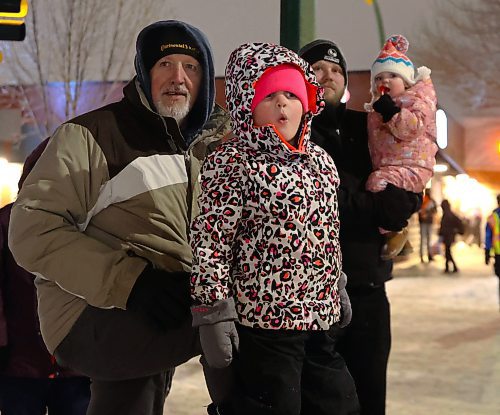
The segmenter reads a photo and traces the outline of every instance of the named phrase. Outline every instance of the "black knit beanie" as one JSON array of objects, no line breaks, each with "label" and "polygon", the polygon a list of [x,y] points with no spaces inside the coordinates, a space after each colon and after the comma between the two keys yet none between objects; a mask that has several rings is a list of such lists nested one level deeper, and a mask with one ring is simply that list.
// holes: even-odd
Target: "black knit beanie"
[{"label": "black knit beanie", "polygon": [[191,35],[175,27],[170,30],[166,30],[163,28],[151,31],[146,37],[143,42],[142,54],[145,69],[149,72],[160,58],[173,54],[182,54],[191,56],[198,60],[201,54],[199,47]]},{"label": "black knit beanie", "polygon": [[320,60],[332,62],[339,65],[342,69],[346,85],[347,83],[347,67],[345,59],[339,47],[332,41],[322,39],[318,39],[303,46],[298,52],[299,56],[309,63],[311,65]]}]

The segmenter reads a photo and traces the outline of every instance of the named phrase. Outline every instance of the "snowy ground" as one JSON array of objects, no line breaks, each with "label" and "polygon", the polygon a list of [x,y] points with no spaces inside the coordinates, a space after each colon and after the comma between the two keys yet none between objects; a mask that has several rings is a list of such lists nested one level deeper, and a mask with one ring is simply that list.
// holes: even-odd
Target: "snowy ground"
[{"label": "snowy ground", "polygon": [[[395,265],[395,279],[387,284],[392,310],[393,343],[390,360],[387,405],[387,415],[500,415],[500,320],[498,290],[498,279],[493,275],[491,267],[484,266],[484,250],[461,243],[454,246],[454,256],[461,272],[457,274],[441,274],[445,262],[439,255],[432,264],[421,264],[416,256]],[[170,415],[198,415],[207,414],[205,408],[209,401],[198,360],[194,359],[177,369],[171,394],[166,403],[164,413]]]}]

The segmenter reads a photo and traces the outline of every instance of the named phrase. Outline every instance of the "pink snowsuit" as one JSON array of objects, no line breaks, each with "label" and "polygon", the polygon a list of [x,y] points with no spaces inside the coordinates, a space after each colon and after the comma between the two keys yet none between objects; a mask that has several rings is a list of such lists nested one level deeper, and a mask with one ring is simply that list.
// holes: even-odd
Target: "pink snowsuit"
[{"label": "pink snowsuit", "polygon": [[393,100],[402,110],[393,116],[390,121],[384,123],[380,114],[374,111],[368,113],[368,121],[369,147],[374,170],[369,177],[366,185],[367,191],[378,192],[384,190],[388,183],[412,192],[421,193],[432,176],[435,163],[435,155],[438,149],[436,142],[436,124],[435,119],[437,99],[431,78],[418,82]]}]

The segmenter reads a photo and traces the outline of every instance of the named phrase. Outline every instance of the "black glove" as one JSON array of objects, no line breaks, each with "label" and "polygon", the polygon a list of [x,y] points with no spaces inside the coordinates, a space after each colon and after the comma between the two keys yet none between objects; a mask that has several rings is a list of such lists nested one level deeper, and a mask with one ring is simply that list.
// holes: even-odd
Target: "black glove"
[{"label": "black glove", "polygon": [[345,288],[347,283],[347,275],[342,271],[339,279],[338,286],[339,294],[340,298],[341,310],[339,325],[342,329],[343,328],[349,325],[352,319],[352,309],[350,299]]},{"label": "black glove", "polygon": [[409,191],[407,191],[407,195],[410,203],[411,203],[413,207],[412,209],[412,213],[414,213],[418,212],[421,208],[423,200],[423,193],[416,193]]},{"label": "black glove", "polygon": [[489,265],[490,259],[490,251],[489,249],[485,249],[485,264],[488,265]]},{"label": "black glove", "polygon": [[8,346],[1,346],[0,349],[0,372],[2,372],[7,366],[9,358],[9,350]]},{"label": "black glove", "polygon": [[162,270],[155,269],[149,264],[139,276],[129,296],[127,303],[127,309],[138,312],[143,314],[161,329],[166,330],[178,327],[188,319],[191,315],[190,310],[191,303],[190,290],[190,273],[181,271],[175,272],[169,272]]},{"label": "black glove", "polygon": [[374,197],[375,211],[375,218],[377,225],[386,230],[393,231],[399,231],[408,225],[408,220],[412,214],[416,211],[421,204],[421,195],[412,192],[408,192],[389,183],[386,188],[382,192],[373,193]]},{"label": "black glove", "polygon": [[392,119],[393,116],[401,111],[401,108],[397,106],[389,94],[383,94],[378,100],[373,103],[373,109],[382,115],[383,120],[385,123]]}]

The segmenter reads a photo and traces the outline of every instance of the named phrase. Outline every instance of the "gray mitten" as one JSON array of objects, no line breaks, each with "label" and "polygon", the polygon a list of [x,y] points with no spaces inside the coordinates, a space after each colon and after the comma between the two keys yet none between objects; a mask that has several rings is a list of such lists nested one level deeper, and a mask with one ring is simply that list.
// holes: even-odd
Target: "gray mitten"
[{"label": "gray mitten", "polygon": [[342,271],[338,283],[338,288],[340,297],[341,309],[341,315],[339,325],[342,328],[346,327],[350,323],[352,318],[352,314],[351,303],[349,297],[345,288],[347,283],[347,275]]},{"label": "gray mitten", "polygon": [[193,317],[193,327],[199,326],[199,330],[200,340],[204,356],[209,366],[215,368],[222,368],[226,367],[231,363],[233,354],[233,348],[238,351],[239,341],[238,334],[234,322],[237,318],[234,301],[232,298],[218,301],[211,306],[199,305],[201,306],[193,306],[191,310]]}]

